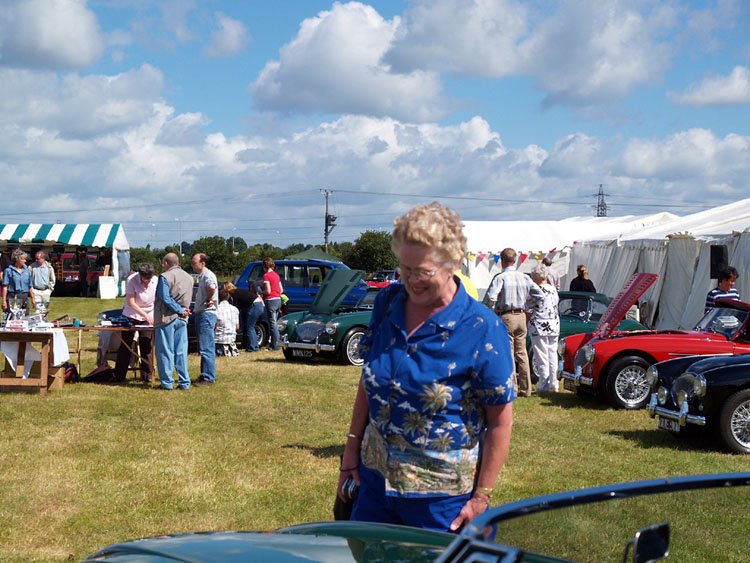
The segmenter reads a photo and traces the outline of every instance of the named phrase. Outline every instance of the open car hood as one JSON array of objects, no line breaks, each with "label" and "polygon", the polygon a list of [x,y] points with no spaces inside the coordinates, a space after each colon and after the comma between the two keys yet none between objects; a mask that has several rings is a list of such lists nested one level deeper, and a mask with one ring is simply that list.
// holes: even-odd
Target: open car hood
[{"label": "open car hood", "polygon": [[594,331],[595,335],[601,338],[606,338],[614,331],[617,326],[624,318],[628,311],[654,282],[658,279],[658,275],[651,273],[638,273],[633,275],[614,299],[602,316]]},{"label": "open car hood", "polygon": [[330,314],[334,312],[338,309],[345,298],[359,282],[366,272],[360,270],[332,269],[324,279],[318,289],[317,294],[308,311],[313,314]]}]

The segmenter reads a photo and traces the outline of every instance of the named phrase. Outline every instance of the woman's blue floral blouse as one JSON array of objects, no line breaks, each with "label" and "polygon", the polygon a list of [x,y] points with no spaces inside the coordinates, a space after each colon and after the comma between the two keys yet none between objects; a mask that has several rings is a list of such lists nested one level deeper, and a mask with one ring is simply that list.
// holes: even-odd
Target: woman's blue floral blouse
[{"label": "woman's blue floral blouse", "polygon": [[367,395],[370,420],[365,432],[361,452],[362,462],[369,468],[380,471],[386,479],[386,494],[394,496],[439,496],[465,494],[472,490],[479,452],[479,440],[486,427],[484,405],[500,405],[512,402],[516,395],[513,380],[513,366],[508,333],[500,318],[490,309],[468,296],[458,278],[454,278],[460,287],[450,304],[429,318],[407,341],[404,306],[407,295],[403,284],[392,284],[378,294],[374,306],[371,324],[361,342],[364,360],[362,379]]}]

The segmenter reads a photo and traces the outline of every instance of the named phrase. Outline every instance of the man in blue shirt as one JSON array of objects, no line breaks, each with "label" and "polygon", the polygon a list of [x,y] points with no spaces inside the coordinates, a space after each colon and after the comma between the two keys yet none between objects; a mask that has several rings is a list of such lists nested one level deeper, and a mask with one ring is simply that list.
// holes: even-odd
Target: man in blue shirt
[{"label": "man in blue shirt", "polygon": [[16,300],[28,315],[30,310],[29,298],[33,298],[33,290],[30,269],[26,266],[27,254],[20,249],[15,249],[12,253],[11,257],[13,264],[7,267],[3,273],[2,306],[4,311],[8,311],[12,300]]},{"label": "man in blue shirt", "polygon": [[191,382],[188,372],[187,361],[188,349],[187,318],[190,314],[189,306],[192,297],[193,277],[179,267],[179,257],[174,253],[168,253],[163,259],[162,264],[165,270],[158,279],[154,304],[155,350],[159,376],[161,384],[157,389],[170,390],[174,387],[173,370],[177,371],[178,378],[177,384],[181,390],[189,390]]},{"label": "man in blue shirt", "polygon": [[740,294],[734,285],[739,276],[737,270],[733,267],[729,266],[721,270],[719,274],[718,286],[707,293],[704,314],[715,306],[715,299],[725,299],[740,300]]}]

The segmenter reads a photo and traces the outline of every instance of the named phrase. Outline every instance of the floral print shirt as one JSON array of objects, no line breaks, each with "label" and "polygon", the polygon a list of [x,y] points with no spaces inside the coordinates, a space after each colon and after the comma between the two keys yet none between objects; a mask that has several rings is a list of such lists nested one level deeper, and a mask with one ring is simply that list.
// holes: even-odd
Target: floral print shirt
[{"label": "floral print shirt", "polygon": [[387,496],[439,496],[465,494],[472,490],[479,452],[479,443],[486,426],[484,405],[501,405],[512,402],[516,395],[513,380],[513,366],[508,335],[504,324],[489,308],[470,298],[456,277],[459,290],[450,304],[432,316],[407,340],[404,307],[407,295],[403,284],[392,284],[380,292],[375,301],[371,324],[361,342],[363,358],[362,380],[367,395],[370,419],[363,439],[361,457],[366,467],[380,471],[385,478]]},{"label": "floral print shirt", "polygon": [[539,285],[534,283],[526,303],[526,311],[531,314],[528,327],[528,332],[530,336],[558,336],[560,332],[560,322],[558,308],[559,300],[559,296],[555,287],[548,283]]}]

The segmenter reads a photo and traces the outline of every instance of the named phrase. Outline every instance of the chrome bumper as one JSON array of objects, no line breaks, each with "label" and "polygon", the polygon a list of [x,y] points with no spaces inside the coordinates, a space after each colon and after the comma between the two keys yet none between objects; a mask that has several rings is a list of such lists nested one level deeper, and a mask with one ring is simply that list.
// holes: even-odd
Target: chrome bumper
[{"label": "chrome bumper", "polygon": [[281,345],[282,349],[297,349],[312,350],[316,352],[326,351],[327,352],[336,352],[336,346],[331,344],[321,344],[316,337],[315,343],[289,342],[287,335],[284,335],[281,340]]},{"label": "chrome bumper", "polygon": [[572,381],[576,387],[582,385],[593,386],[593,378],[584,376],[582,374],[582,366],[577,366],[574,373],[564,371],[562,361],[560,361],[557,376],[558,380],[564,380]]},{"label": "chrome bumper", "polygon": [[697,415],[688,414],[688,404],[686,400],[678,412],[658,406],[658,399],[656,393],[652,393],[651,398],[646,408],[651,418],[657,416],[678,421],[682,428],[688,424],[692,424],[705,427],[706,421],[705,417]]}]

